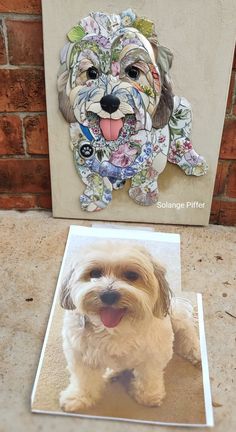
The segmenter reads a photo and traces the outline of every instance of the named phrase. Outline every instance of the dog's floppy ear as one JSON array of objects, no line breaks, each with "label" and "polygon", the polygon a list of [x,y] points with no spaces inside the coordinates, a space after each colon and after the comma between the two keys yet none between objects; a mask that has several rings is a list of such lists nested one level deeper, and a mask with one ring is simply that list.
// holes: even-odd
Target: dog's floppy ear
[{"label": "dog's floppy ear", "polygon": [[74,273],[74,269],[71,269],[67,274],[64,279],[61,285],[60,292],[60,303],[62,307],[63,308],[69,310],[73,310],[75,309],[75,305],[74,305],[70,295],[71,287],[71,279]]},{"label": "dog's floppy ear", "polygon": [[169,49],[165,47],[156,45],[155,40],[151,41],[152,45],[155,55],[157,64],[159,68],[161,75],[161,80],[162,86],[160,99],[157,107],[152,119],[153,127],[157,129],[164,127],[168,122],[172,112],[173,108],[173,96],[172,89],[168,75],[169,70],[172,65],[173,55]]},{"label": "dog's floppy ear", "polygon": [[161,318],[167,315],[169,310],[171,297],[172,293],[168,283],[165,276],[166,272],[164,268],[157,262],[153,260],[154,273],[159,285],[159,293],[158,298],[154,306],[153,313],[155,317]]},{"label": "dog's floppy ear", "polygon": [[157,49],[157,58],[156,58],[158,66],[159,66],[164,73],[168,73],[172,65],[173,57],[173,55],[171,51],[166,47],[162,46],[158,46]]},{"label": "dog's floppy ear", "polygon": [[68,70],[66,70],[58,76],[57,83],[58,94],[59,106],[60,110],[62,113],[65,119],[68,123],[72,123],[77,121],[74,115],[73,109],[71,106],[69,98],[66,93],[66,86],[69,78],[69,74]]}]

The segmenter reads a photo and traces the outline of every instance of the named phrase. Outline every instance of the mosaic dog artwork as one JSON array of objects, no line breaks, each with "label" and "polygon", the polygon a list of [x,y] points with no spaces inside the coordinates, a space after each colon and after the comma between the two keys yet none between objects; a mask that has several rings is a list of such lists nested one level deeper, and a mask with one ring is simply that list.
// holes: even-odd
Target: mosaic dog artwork
[{"label": "mosaic dog artwork", "polygon": [[158,177],[164,169],[168,161],[179,166],[186,175],[200,176],[205,174],[208,168],[205,159],[194,151],[191,141],[192,115],[191,106],[185,98],[173,94],[169,73],[173,56],[170,50],[158,43],[154,23],[146,18],[138,17],[134,11],[129,9],[119,14],[110,14],[99,12],[91,13],[70,30],[67,36],[69,41],[61,51],[60,59],[61,63],[57,81],[59,100],[59,107],[65,119],[69,123],[71,146],[76,169],[86,187],[79,200],[82,210],[92,212],[105,209],[112,199],[112,191],[122,188],[128,179],[130,183],[129,195],[138,205],[149,206],[158,202]]}]

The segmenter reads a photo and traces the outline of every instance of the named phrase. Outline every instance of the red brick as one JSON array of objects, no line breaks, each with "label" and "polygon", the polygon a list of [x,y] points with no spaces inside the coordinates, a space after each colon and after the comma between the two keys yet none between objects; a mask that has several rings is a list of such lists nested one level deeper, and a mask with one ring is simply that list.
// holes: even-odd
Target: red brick
[{"label": "red brick", "polygon": [[47,159],[0,159],[0,192],[11,193],[31,193],[50,192],[50,185],[49,162]]},{"label": "red brick", "polygon": [[217,224],[219,219],[220,205],[220,200],[218,200],[213,198],[211,209],[210,218],[210,223]]},{"label": "red brick", "polygon": [[233,103],[234,92],[235,86],[235,78],[236,74],[235,71],[232,71],[231,77],[229,90],[227,102],[226,113],[230,113],[232,109]]},{"label": "red brick", "polygon": [[37,206],[40,208],[46,209],[50,209],[52,208],[52,204],[51,195],[49,194],[45,194],[47,195],[39,195],[38,197]]},{"label": "red brick", "polygon": [[42,24],[40,21],[30,21],[6,20],[8,35],[9,63],[16,65],[43,65],[43,47]]},{"label": "red brick", "polygon": [[236,102],[233,106],[233,115],[236,116]]},{"label": "red brick", "polygon": [[23,140],[22,131],[22,125],[21,120],[18,116],[11,115],[7,116],[0,116],[0,155],[5,155],[24,154]]},{"label": "red brick", "polygon": [[229,167],[229,172],[227,180],[226,192],[226,196],[232,198],[236,198],[236,162],[232,162]]},{"label": "red brick", "polygon": [[37,196],[35,195],[8,195],[2,194],[4,195],[0,195],[0,209],[9,209],[7,210],[16,209],[25,210],[35,208],[37,205]]},{"label": "red brick", "polygon": [[41,12],[41,1],[39,0],[1,0],[0,3],[0,12],[4,12],[2,13],[9,12],[17,13],[34,14],[40,14]]},{"label": "red brick", "polygon": [[223,159],[236,159],[236,119],[230,118],[232,119],[226,119],[225,121],[222,138],[220,153],[220,158]]},{"label": "red brick", "polygon": [[5,47],[5,43],[3,31],[2,26],[2,20],[0,20],[0,64],[2,65],[7,63],[6,51]]},{"label": "red brick", "polygon": [[218,165],[217,170],[215,182],[214,191],[213,196],[218,195],[224,193],[225,186],[228,173],[229,163],[228,161],[218,161]]},{"label": "red brick", "polygon": [[236,69],[236,49],[235,47],[234,56],[233,63],[233,67],[232,67],[235,71]]},{"label": "red brick", "polygon": [[29,116],[25,117],[24,121],[25,133],[27,144],[27,152],[30,154],[48,154],[48,147],[47,124],[47,120],[45,115],[41,115],[39,116]]},{"label": "red brick", "polygon": [[221,201],[220,208],[219,221],[217,222],[221,225],[235,226],[236,224],[236,201]]},{"label": "red brick", "polygon": [[4,112],[21,111],[45,111],[46,107],[45,100],[45,94],[44,75],[42,70],[28,69],[0,69],[0,111]]}]

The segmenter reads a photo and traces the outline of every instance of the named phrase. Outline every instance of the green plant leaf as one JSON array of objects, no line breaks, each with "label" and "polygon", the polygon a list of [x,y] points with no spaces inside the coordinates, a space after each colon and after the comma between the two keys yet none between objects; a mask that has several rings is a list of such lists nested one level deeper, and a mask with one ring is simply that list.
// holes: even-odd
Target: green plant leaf
[{"label": "green plant leaf", "polygon": [[133,25],[136,29],[140,31],[143,35],[147,37],[151,37],[154,32],[154,23],[151,21],[147,19],[143,18],[138,18],[134,21]]},{"label": "green plant leaf", "polygon": [[72,42],[77,42],[81,39],[82,39],[85,34],[86,34],[83,28],[79,25],[78,25],[74,27],[67,33],[67,36],[71,43]]}]

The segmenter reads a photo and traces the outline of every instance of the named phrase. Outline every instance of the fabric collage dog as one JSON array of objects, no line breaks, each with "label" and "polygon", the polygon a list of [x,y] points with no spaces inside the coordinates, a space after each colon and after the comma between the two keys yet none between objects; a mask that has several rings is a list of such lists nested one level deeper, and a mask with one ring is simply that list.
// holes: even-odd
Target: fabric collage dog
[{"label": "fabric collage dog", "polygon": [[70,383],[60,396],[60,405],[65,412],[78,412],[93,406],[103,397],[108,379],[128,370],[132,372],[132,377],[128,390],[131,396],[140,404],[147,406],[160,406],[165,396],[164,371],[173,355],[173,350],[195,365],[201,359],[197,324],[191,304],[183,299],[173,298],[165,274],[165,269],[140,242],[98,241],[86,248],[81,249],[79,255],[68,267],[60,289],[60,304],[65,310],[63,328],[63,348],[67,363],[67,368],[70,374]]},{"label": "fabric collage dog", "polygon": [[158,202],[158,177],[165,168],[167,161],[177,165],[188,175],[199,176],[204,175],[208,168],[205,159],[194,150],[191,141],[192,113],[190,103],[183,97],[173,95],[169,73],[172,63],[172,52],[158,43],[153,22],[138,16],[130,9],[119,14],[92,13],[80,21],[67,35],[69,41],[61,51],[61,64],[58,76],[59,107],[70,127],[70,138],[76,170],[86,187],[80,198],[81,209],[91,212],[105,209],[112,199],[112,191],[123,188],[127,180],[130,180],[129,195],[137,204],[148,206]]}]

